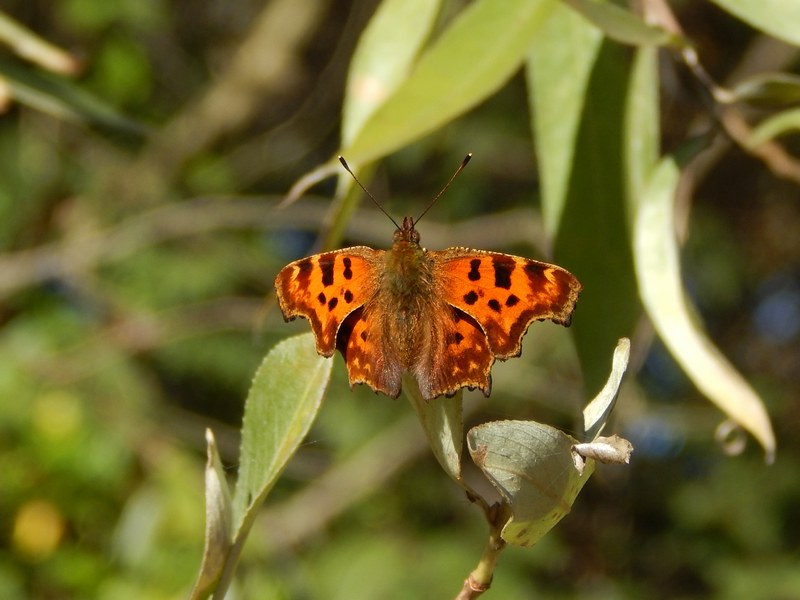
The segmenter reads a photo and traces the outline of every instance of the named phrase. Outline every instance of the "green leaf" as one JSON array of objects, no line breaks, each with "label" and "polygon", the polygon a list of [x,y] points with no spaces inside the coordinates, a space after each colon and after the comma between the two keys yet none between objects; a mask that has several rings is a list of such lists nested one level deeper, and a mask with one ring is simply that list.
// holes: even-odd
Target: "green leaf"
[{"label": "green leaf", "polygon": [[58,118],[77,122],[101,129],[111,134],[119,135],[136,142],[142,141],[147,132],[144,126],[124,116],[102,100],[92,95],[71,82],[58,76],[21,65],[9,59],[0,58],[0,75],[8,84],[12,97],[19,102]]},{"label": "green leaf", "polygon": [[257,511],[280,474],[307,434],[319,410],[328,383],[333,362],[318,355],[313,334],[309,333],[290,338],[279,343],[268,353],[256,373],[246,401],[241,438],[239,475],[233,501],[234,539],[222,574],[213,597],[223,600]]},{"label": "green leaf", "polygon": [[626,338],[621,338],[618,343],[613,355],[612,370],[605,385],[598,395],[586,406],[583,412],[584,418],[584,440],[594,441],[602,431],[610,414],[613,410],[623,376],[627,368],[630,352],[630,340]]},{"label": "green leaf", "polygon": [[245,406],[240,454],[240,465],[233,506],[237,538],[254,510],[261,504],[277,478],[308,432],[317,414],[328,383],[333,361],[317,355],[313,334],[308,333],[290,338],[279,343],[267,355],[255,375]]},{"label": "green leaf", "polygon": [[511,517],[502,529],[502,538],[508,543],[520,546],[532,546],[569,512],[578,493],[594,470],[594,461],[588,459],[581,476],[574,463],[571,450],[578,441],[550,426],[528,421],[498,421],[480,425],[470,430],[467,437],[469,451],[476,465],[483,471],[511,509]]},{"label": "green leaf", "polygon": [[342,147],[350,145],[370,115],[389,97],[407,76],[421,48],[429,37],[441,4],[441,0],[384,0],[379,6],[360,38],[350,65],[343,109],[342,130]]},{"label": "green leaf", "polygon": [[800,3],[793,0],[711,0],[717,5],[741,19],[753,27],[793,45],[800,46]]},{"label": "green leaf", "polygon": [[800,101],[800,77],[785,73],[761,73],[745,80],[736,85],[731,91],[731,102],[746,102],[754,106],[765,107],[796,106]]},{"label": "green leaf", "polygon": [[763,143],[787,133],[800,131],[800,108],[797,108],[781,112],[765,120],[754,129],[747,141],[748,146],[755,148]]},{"label": "green leaf", "polygon": [[532,126],[541,181],[542,212],[548,234],[554,238],[557,232],[567,197],[579,130],[591,74],[602,40],[602,33],[567,7],[559,4],[554,9],[533,42],[526,66],[527,84],[531,106]]},{"label": "green leaf", "polygon": [[[607,378],[607,367],[601,359],[619,338],[631,336],[640,312],[635,282],[627,215],[623,136],[626,115],[625,104],[629,86],[630,64],[621,46],[603,41],[594,59],[583,45],[565,44],[556,34],[558,26],[550,39],[575,51],[574,62],[582,66],[580,72],[562,70],[560,74],[551,64],[549,80],[536,72],[548,59],[550,46],[535,45],[531,97],[537,117],[534,128],[549,127],[548,118],[558,119],[559,111],[565,112],[564,118],[575,118],[575,111],[580,111],[570,154],[555,146],[558,138],[554,135],[536,133],[536,153],[540,159],[553,153],[570,163],[558,165],[558,172],[567,179],[549,187],[563,194],[563,205],[557,218],[551,214],[559,208],[546,208],[560,199],[545,200],[547,221],[555,238],[554,260],[575,274],[584,286],[571,328],[584,375],[586,390],[600,389]],[[566,79],[583,76],[585,82],[575,85],[575,92],[583,95],[583,105],[564,102],[565,111],[558,96],[545,91],[555,77]],[[545,163],[540,170],[544,177],[552,165]],[[568,60],[560,53],[558,57],[566,65]]]},{"label": "green leaf", "polygon": [[469,5],[420,59],[415,69],[390,98],[375,111],[355,138],[341,153],[356,167],[374,161],[428,134],[474,106],[501,87],[520,67],[528,48],[553,5],[552,0],[479,0]]},{"label": "green leaf", "polygon": [[685,295],[681,281],[679,253],[674,231],[673,200],[680,173],[675,160],[667,156],[655,171],[642,197],[635,228],[636,269],[642,301],[659,335],[671,353],[700,391],[741,426],[752,433],[764,448],[768,461],[772,460],[775,449],[775,440],[770,421],[762,402],[756,393],[706,336],[694,317],[694,310]]},{"label": "green leaf", "polygon": [[461,453],[463,442],[462,400],[463,395],[460,391],[450,398],[442,396],[426,401],[420,393],[418,384],[412,376],[406,375],[403,379],[403,388],[418,415],[419,419],[435,457],[447,474],[457,482],[461,484]]},{"label": "green leaf", "polygon": [[206,432],[207,448],[207,461],[205,477],[206,516],[205,544],[201,567],[190,597],[191,600],[197,600],[209,597],[213,591],[222,574],[232,544],[231,499],[224,471],[222,466],[213,432],[208,428]]},{"label": "green leaf", "polygon": [[652,47],[643,47],[636,50],[625,106],[624,131],[624,151],[628,225],[632,232],[639,199],[659,159],[661,142],[660,123],[658,50]]},{"label": "green leaf", "polygon": [[39,36],[2,12],[0,12],[0,45],[7,46],[15,53],[22,58],[29,60],[50,71],[67,75],[74,75],[80,71],[80,61],[65,51]]},{"label": "green leaf", "polygon": [[621,43],[633,45],[664,45],[670,42],[672,36],[664,30],[647,24],[641,18],[613,3],[599,0],[562,0],[568,5],[600,29],[610,38]]}]

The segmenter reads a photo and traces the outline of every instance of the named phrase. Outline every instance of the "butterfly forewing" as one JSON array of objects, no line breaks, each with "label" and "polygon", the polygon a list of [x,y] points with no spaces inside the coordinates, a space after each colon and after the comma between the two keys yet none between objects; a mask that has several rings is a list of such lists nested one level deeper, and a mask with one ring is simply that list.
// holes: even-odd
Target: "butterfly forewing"
[{"label": "butterfly forewing", "polygon": [[569,325],[581,286],[577,279],[567,271],[554,265],[503,254],[459,248],[452,248],[439,252],[431,252],[435,259],[440,292],[446,301],[475,318],[485,331],[492,354],[501,359],[519,355],[522,337],[532,321],[548,319],[560,324]]},{"label": "butterfly forewing", "polygon": [[310,321],[316,341],[317,351],[328,358],[335,352],[337,332],[348,314],[365,304],[375,287],[376,267],[383,252],[360,246],[336,251],[319,254],[290,263],[279,272],[275,280],[275,284],[280,307],[285,319],[290,320],[300,315]]}]

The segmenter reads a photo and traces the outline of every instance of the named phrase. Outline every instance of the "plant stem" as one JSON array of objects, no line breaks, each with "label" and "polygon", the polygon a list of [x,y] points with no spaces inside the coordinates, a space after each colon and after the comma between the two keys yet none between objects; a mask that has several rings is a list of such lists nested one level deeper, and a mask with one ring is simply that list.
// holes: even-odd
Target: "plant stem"
[{"label": "plant stem", "polygon": [[493,576],[495,566],[501,551],[505,548],[506,542],[500,537],[500,528],[492,526],[488,540],[478,564],[465,581],[461,590],[454,600],[469,600],[477,598],[490,588]]}]

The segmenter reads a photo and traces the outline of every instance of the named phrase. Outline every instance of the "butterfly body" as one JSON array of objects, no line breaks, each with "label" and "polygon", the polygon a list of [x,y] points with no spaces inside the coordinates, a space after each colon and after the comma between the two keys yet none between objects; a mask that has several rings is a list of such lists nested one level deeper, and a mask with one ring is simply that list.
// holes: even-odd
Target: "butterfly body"
[{"label": "butterfly body", "polygon": [[581,286],[577,279],[561,267],[509,255],[456,247],[433,252],[422,248],[413,218],[407,217],[395,233],[393,247],[386,251],[360,246],[319,254],[290,263],[280,271],[274,280],[280,307],[287,322],[300,315],[310,321],[319,354],[329,357],[338,349],[346,361],[350,384],[365,383],[376,391],[396,398],[401,390],[401,379],[404,371],[413,374],[425,399],[453,394],[461,388],[480,389],[488,396],[491,390],[491,367],[495,360],[520,355],[522,337],[532,321],[547,319],[568,326]]}]

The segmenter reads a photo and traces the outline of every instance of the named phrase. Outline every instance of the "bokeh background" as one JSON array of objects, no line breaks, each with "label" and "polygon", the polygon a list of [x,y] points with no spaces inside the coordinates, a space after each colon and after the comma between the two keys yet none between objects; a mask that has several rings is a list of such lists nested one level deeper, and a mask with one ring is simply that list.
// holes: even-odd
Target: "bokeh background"
[{"label": "bokeh background", "polygon": [[[187,596],[200,563],[203,546],[205,427],[214,428],[231,478],[235,476],[243,401],[259,361],[277,340],[308,328],[304,322],[285,325],[273,301],[272,278],[283,265],[318,248],[317,236],[328,222],[335,181],[326,180],[285,210],[275,208],[294,181],[336,153],[348,65],[360,35],[379,3],[373,0],[188,1],[184,0],[7,0],[1,25],[20,24],[73,57],[54,65],[56,75],[4,45],[0,55],[0,294],[0,598],[179,598]],[[689,172],[691,193],[679,197],[684,280],[712,339],[762,396],[775,428],[779,453],[770,467],[752,439],[742,455],[727,457],[713,437],[723,415],[703,398],[638,314],[631,372],[621,394],[614,428],[637,447],[630,467],[600,467],[567,518],[534,549],[507,549],[495,575],[492,598],[800,598],[800,405],[800,189],[795,178],[778,176],[759,158],[720,134],[704,100],[679,64],[663,52],[660,69],[662,149],[668,152],[696,134],[710,141]],[[344,367],[337,355],[333,382],[314,430],[269,498],[248,542],[233,593],[238,598],[452,598],[479,556],[486,532],[482,517],[432,459],[408,404],[347,387]],[[464,245],[548,259],[550,255],[538,210],[540,176],[532,147],[524,77],[521,72],[480,106],[381,162],[368,186],[393,215],[418,214],[470,150],[473,162],[419,226],[426,247]],[[543,323],[528,332],[522,358],[495,367],[493,398],[467,393],[468,423],[505,418],[535,419],[573,431],[580,406],[598,390],[585,388],[568,330]],[[755,72],[798,72],[799,50],[755,30],[710,3],[675,1],[672,8],[711,76],[728,84]],[[394,226],[373,207],[364,203],[349,221],[343,242],[388,247]],[[436,26],[442,29],[466,3],[445,1]],[[781,139],[789,155],[800,152],[796,138]],[[315,487],[324,473],[337,475],[325,491]]]}]

